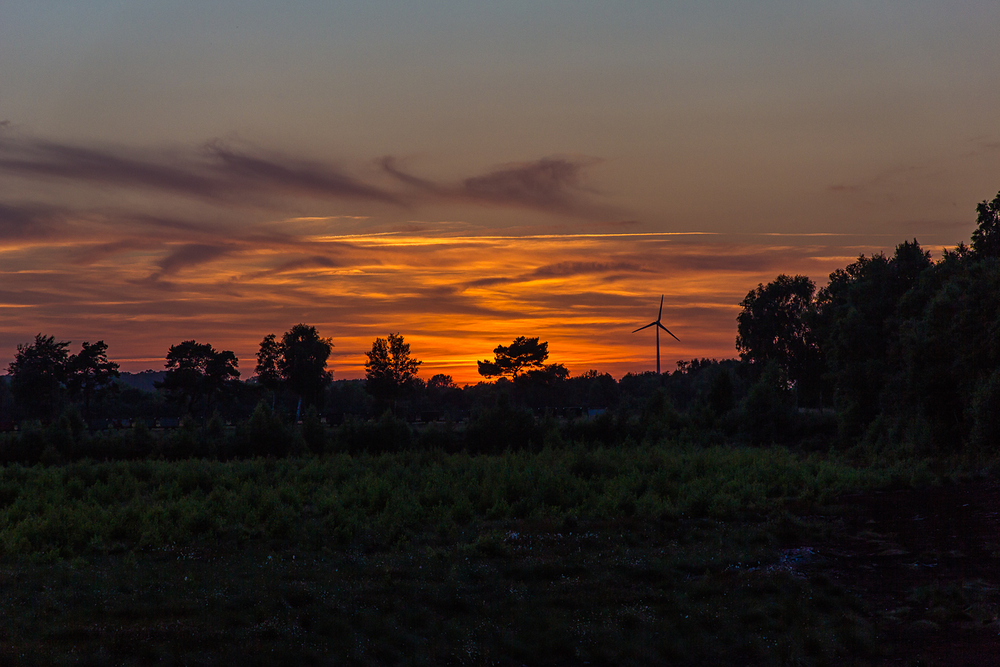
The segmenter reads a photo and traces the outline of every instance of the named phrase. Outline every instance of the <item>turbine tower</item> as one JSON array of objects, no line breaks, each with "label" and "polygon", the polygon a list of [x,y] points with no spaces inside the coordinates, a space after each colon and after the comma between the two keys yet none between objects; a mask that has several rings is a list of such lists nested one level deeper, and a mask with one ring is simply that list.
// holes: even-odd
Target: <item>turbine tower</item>
[{"label": "turbine tower", "polygon": [[656,371],[658,376],[660,373],[660,360],[659,337],[659,330],[662,329],[679,342],[680,342],[678,338],[664,326],[662,325],[661,321],[663,302],[663,295],[661,295],[661,302],[657,319],[654,321],[631,332],[634,333],[650,327],[655,327],[656,335]]}]

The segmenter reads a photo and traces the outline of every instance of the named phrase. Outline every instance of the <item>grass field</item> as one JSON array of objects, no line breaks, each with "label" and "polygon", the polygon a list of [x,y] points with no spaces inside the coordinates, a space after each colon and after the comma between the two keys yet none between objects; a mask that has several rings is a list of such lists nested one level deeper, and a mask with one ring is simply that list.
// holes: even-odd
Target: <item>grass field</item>
[{"label": "grass field", "polygon": [[480,457],[433,452],[221,462],[196,460],[68,464],[0,469],[0,590],[2,662],[47,664],[180,664],[293,662],[300,664],[830,664],[894,660],[921,627],[928,638],[953,626],[991,628],[997,617],[995,569],[1000,546],[984,542],[976,553],[979,568],[944,580],[906,580],[892,609],[854,574],[855,558],[894,552],[901,571],[947,562],[947,549],[928,549],[911,564],[889,537],[876,538],[872,524],[857,521],[859,500],[883,492],[919,494],[954,485],[947,477],[991,479],[990,465],[981,461],[856,460],[777,448],[681,448],[667,444],[616,449],[562,448]]}]

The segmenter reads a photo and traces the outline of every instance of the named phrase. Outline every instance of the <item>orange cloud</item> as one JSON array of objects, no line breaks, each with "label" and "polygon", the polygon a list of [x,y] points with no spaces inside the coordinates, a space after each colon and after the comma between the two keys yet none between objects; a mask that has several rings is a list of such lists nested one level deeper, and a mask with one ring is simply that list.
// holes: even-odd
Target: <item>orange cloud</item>
[{"label": "orange cloud", "polygon": [[[363,376],[364,353],[376,336],[398,331],[408,338],[426,376],[445,371],[461,382],[477,382],[476,360],[487,357],[494,347],[519,335],[539,336],[550,343],[551,360],[565,363],[575,374],[592,368],[620,375],[654,367],[653,337],[629,332],[654,317],[661,293],[665,295],[663,321],[683,342],[660,342],[666,369],[674,359],[734,356],[735,320],[740,299],[759,282],[771,280],[777,272],[804,273],[819,280],[843,263],[844,247],[821,244],[723,243],[704,236],[680,237],[652,234],[513,237],[492,235],[434,236],[396,233],[366,236],[301,238],[280,247],[240,239],[237,245],[184,245],[164,256],[159,248],[132,247],[126,254],[93,253],[88,264],[53,262],[63,250],[58,246],[6,251],[3,258],[50,269],[1,272],[0,309],[16,309],[17,325],[0,334],[0,344],[9,357],[15,345],[39,331],[70,339],[100,338],[109,342],[111,354],[131,370],[160,366],[168,346],[191,337],[237,353],[248,376],[259,341],[268,333],[280,333],[299,321],[315,325],[336,343],[332,364],[336,378]],[[171,273],[168,287],[148,283],[146,276]],[[851,245],[847,256],[874,248]]]}]

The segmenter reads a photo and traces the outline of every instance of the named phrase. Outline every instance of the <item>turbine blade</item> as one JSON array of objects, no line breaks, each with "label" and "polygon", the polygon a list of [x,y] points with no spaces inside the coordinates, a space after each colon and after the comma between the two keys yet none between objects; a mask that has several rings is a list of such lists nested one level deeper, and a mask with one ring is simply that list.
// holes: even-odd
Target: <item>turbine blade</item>
[{"label": "turbine blade", "polygon": [[664,326],[658,322],[656,322],[657,326],[665,331],[670,335],[676,340],[680,342],[678,338]]},{"label": "turbine blade", "polygon": [[635,333],[644,329],[658,324],[658,322],[653,322],[649,324],[648,324],[637,329],[631,333]]},{"label": "turbine blade", "polygon": [[664,295],[661,295],[661,301],[658,314],[657,321],[658,322],[660,321],[662,314],[662,310],[664,298]]}]

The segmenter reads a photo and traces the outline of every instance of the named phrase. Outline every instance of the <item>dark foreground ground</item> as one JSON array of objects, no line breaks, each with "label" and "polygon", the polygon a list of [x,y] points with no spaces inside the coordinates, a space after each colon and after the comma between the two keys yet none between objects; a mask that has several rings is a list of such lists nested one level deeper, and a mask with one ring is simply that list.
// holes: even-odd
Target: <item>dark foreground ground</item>
[{"label": "dark foreground ground", "polygon": [[993,481],[939,487],[924,491],[893,492],[847,498],[847,514],[832,535],[836,540],[825,540],[814,561],[803,572],[824,572],[855,592],[864,600],[869,618],[880,631],[887,655],[875,664],[900,665],[980,666],[1000,665],[1000,485]]},{"label": "dark foreground ground", "polygon": [[480,526],[477,536],[446,543],[432,537],[389,552],[356,547],[304,552],[285,545],[220,545],[105,555],[52,563],[0,562],[0,664],[530,664],[757,664],[1000,665],[1000,485],[982,481],[927,489],[845,497],[821,516],[781,517],[728,523],[691,519],[656,524],[564,522],[556,526],[539,522]]}]

